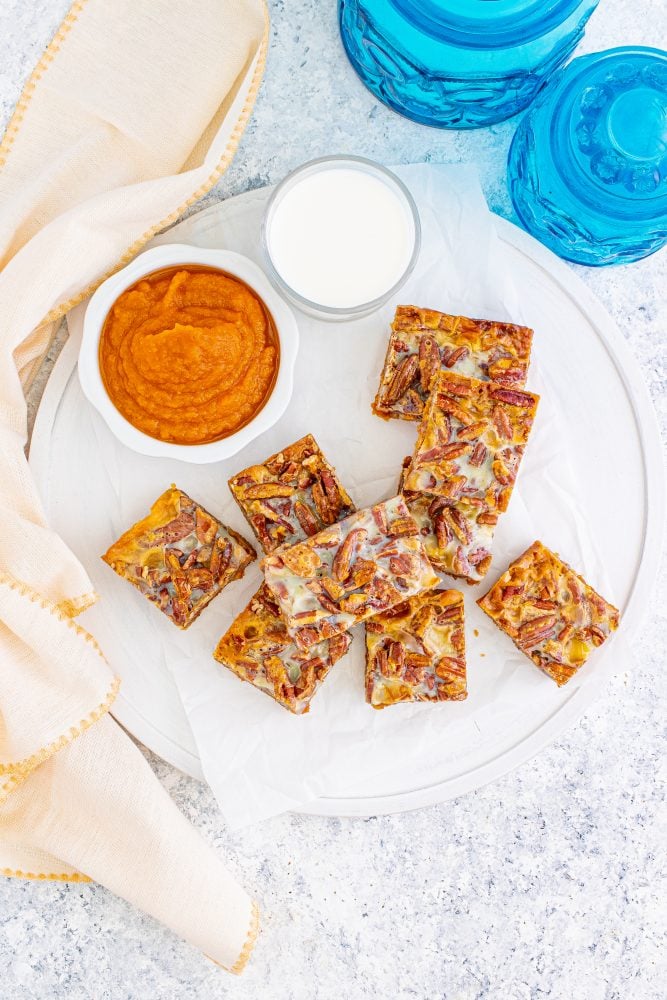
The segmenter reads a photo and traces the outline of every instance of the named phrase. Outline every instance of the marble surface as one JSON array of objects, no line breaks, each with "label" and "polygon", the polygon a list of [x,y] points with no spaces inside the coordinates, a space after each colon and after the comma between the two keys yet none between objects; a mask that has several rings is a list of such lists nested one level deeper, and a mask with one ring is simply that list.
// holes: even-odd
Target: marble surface
[{"label": "marble surface", "polygon": [[[208,790],[146,753],[160,778],[188,818],[197,825],[261,903],[264,927],[252,962],[241,981],[228,976],[158,925],[100,887],[0,881],[0,997],[4,1000],[149,1000],[236,998],[240,1000],[335,1000],[339,997],[391,1000],[657,1000],[665,995],[666,965],[664,754],[665,654],[667,591],[664,571],[636,643],[636,661],[609,685],[583,719],[537,758],[492,786],[446,804],[404,815],[357,820],[283,816],[241,833],[227,831]],[[272,41],[266,76],[255,113],[232,166],[206,202],[276,181],[303,160],[332,152],[354,152],[386,162],[476,162],[492,209],[511,217],[503,169],[514,123],[471,133],[440,133],[402,120],[375,102],[346,63],[337,38],[334,0],[272,0]],[[579,272],[617,321],[639,361],[665,431],[667,424],[665,344],[667,253],[622,269]],[[68,7],[67,0],[4,0],[0,7],[0,118],[4,126],[30,70]],[[604,0],[591,22],[581,52],[625,43],[656,44],[667,35],[664,0]],[[32,393],[35,406],[44,378]]]}]

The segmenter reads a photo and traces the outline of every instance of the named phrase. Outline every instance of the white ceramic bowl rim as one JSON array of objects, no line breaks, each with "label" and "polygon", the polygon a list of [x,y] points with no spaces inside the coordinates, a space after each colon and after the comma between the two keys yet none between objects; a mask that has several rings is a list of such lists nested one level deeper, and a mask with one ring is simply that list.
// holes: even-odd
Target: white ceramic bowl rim
[{"label": "white ceramic bowl rim", "polygon": [[[380,307],[400,289],[414,269],[419,255],[421,244],[421,222],[416,204],[408,188],[399,177],[386,167],[365,157],[343,154],[336,154],[308,161],[289,173],[274,189],[265,209],[261,229],[261,241],[266,269],[275,285],[307,311],[335,318],[353,318],[367,314]],[[351,306],[339,307],[328,306],[309,299],[297,292],[284,279],[273,264],[269,247],[268,229],[275,207],[285,192],[302,176],[328,168],[342,168],[347,164],[363,168],[365,172],[378,176],[384,183],[393,188],[403,201],[413,223],[414,243],[412,253],[404,271],[393,285],[375,299]]]},{"label": "white ceramic bowl rim", "polygon": [[[103,282],[92,296],[86,309],[78,366],[80,383],[85,396],[100,414],[116,437],[125,445],[142,454],[157,457],[167,457],[198,464],[210,463],[231,457],[278,421],[288,406],[293,390],[293,372],[297,354],[299,337],[296,320],[289,306],[273,288],[263,271],[250,259],[229,250],[203,248],[181,244],[166,244],[148,250],[139,255],[128,265]],[[123,417],[109,398],[100,373],[98,356],[100,336],[108,312],[121,293],[143,277],[158,270],[179,265],[197,265],[217,268],[247,283],[263,301],[273,318],[280,342],[280,366],[273,390],[263,407],[249,423],[233,434],[220,440],[200,445],[184,445],[165,442],[142,433]]]}]

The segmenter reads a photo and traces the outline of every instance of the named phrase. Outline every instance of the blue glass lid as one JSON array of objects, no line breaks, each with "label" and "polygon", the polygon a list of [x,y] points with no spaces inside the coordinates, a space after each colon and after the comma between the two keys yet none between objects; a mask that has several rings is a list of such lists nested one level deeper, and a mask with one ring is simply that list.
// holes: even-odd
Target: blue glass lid
[{"label": "blue glass lid", "polygon": [[554,154],[574,167],[563,171],[566,182],[591,203],[622,214],[634,213],[647,217],[667,212],[667,53],[656,48],[624,47],[576,59],[564,71],[558,97],[554,96],[557,108],[552,135]]},{"label": "blue glass lid", "polygon": [[390,0],[394,7],[410,22],[422,30],[448,43],[464,47],[486,49],[498,46],[510,47],[528,42],[547,33],[560,24],[581,4],[582,0]]}]

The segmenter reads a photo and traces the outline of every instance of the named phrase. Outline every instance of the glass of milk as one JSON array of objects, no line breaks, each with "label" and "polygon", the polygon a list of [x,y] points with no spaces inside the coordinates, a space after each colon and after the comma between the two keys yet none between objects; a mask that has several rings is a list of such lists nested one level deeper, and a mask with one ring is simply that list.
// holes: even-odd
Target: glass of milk
[{"label": "glass of milk", "polygon": [[421,233],[417,208],[407,188],[390,170],[362,157],[338,155],[312,160],[290,174],[276,187],[267,206],[262,226],[262,243],[269,276],[280,292],[302,311],[321,319],[344,320],[354,319],[374,311],[396,293],[414,268],[419,252]]}]

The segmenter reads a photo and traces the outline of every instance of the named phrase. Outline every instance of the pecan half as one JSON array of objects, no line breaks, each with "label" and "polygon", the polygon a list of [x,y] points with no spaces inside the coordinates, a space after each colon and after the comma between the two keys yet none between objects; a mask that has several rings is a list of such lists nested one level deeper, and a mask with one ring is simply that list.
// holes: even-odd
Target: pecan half
[{"label": "pecan half", "polygon": [[437,676],[444,680],[451,676],[460,677],[465,677],[466,673],[465,662],[459,658],[448,656],[442,656],[435,668],[435,672]]},{"label": "pecan half", "polygon": [[336,514],[331,510],[331,505],[320,480],[315,480],[312,485],[311,490],[312,497],[318,514],[325,526],[333,525],[336,520]]},{"label": "pecan half", "polygon": [[480,436],[485,430],[488,424],[484,421],[478,421],[468,425],[468,426],[459,428],[457,432],[457,436],[459,440],[471,440]]},{"label": "pecan half", "polygon": [[415,558],[407,552],[391,557],[389,561],[389,567],[392,573],[396,576],[402,576],[406,574],[412,574],[415,570]]},{"label": "pecan half", "polygon": [[437,405],[441,411],[455,418],[458,422],[467,427],[473,423],[473,421],[469,414],[463,409],[452,401],[446,396],[439,394],[437,397]]},{"label": "pecan half", "polygon": [[367,536],[367,531],[363,528],[356,528],[349,532],[347,536],[339,548],[334,557],[332,565],[332,575],[334,579],[340,582],[345,582],[350,575],[352,566],[357,550]]},{"label": "pecan half", "polygon": [[280,482],[265,482],[246,487],[244,491],[244,497],[247,499],[268,499],[282,497],[289,497],[293,495],[295,489],[291,486]]},{"label": "pecan half", "polygon": [[401,517],[396,519],[390,524],[387,535],[391,538],[410,536],[418,534],[419,532],[418,526],[412,517]]},{"label": "pecan half", "polygon": [[402,595],[387,581],[380,577],[376,576],[371,582],[368,589],[368,594],[372,597],[374,605],[380,608],[387,608],[402,601]]},{"label": "pecan half", "polygon": [[468,451],[470,446],[465,443],[454,442],[448,444],[438,445],[416,456],[416,464],[420,465],[435,462],[450,461],[460,457]]},{"label": "pecan half", "polygon": [[514,389],[508,389],[495,385],[491,385],[488,391],[490,396],[503,402],[518,406],[527,407],[532,407],[534,403],[534,397],[530,394]]},{"label": "pecan half", "polygon": [[409,355],[401,361],[385,394],[385,401],[391,404],[398,401],[412,384],[417,376],[419,368],[419,360],[417,355]]},{"label": "pecan half", "polygon": [[386,535],[388,534],[388,522],[384,506],[378,505],[372,508],[372,516],[381,534]]},{"label": "pecan half", "polygon": [[552,632],[555,626],[557,619],[557,615],[543,615],[532,619],[522,624],[519,628],[519,639],[522,644],[532,644],[540,640]]},{"label": "pecan half", "polygon": [[451,396],[466,398],[472,396],[474,391],[474,388],[469,379],[459,378],[447,382],[446,389],[446,393]]},{"label": "pecan half", "polygon": [[437,343],[433,337],[429,336],[424,336],[420,339],[419,348],[419,363],[420,379],[422,388],[425,393],[429,393],[433,379],[440,368],[440,353]]},{"label": "pecan half", "polygon": [[329,470],[323,467],[320,472],[320,477],[324,491],[333,519],[338,520],[342,505],[342,498],[337,483]]},{"label": "pecan half", "polygon": [[270,549],[272,542],[268,529],[269,522],[263,515],[256,514],[251,517],[250,522],[257,535],[262,545],[265,549]]},{"label": "pecan half", "polygon": [[307,536],[311,536],[317,533],[319,529],[319,525],[314,515],[308,506],[304,502],[297,500],[294,505],[294,513],[302,529]]},{"label": "pecan half", "polygon": [[[165,545],[180,540],[190,534],[195,527],[195,518],[193,514],[183,510],[177,517],[167,524],[155,530],[153,534],[156,544],[160,545]],[[214,521],[214,535],[217,528]]]},{"label": "pecan half", "polygon": [[508,416],[505,410],[499,406],[493,408],[492,416],[492,420],[499,437],[505,440],[511,440],[513,436],[511,424]]},{"label": "pecan half", "polygon": [[469,545],[472,541],[472,532],[463,514],[454,508],[446,508],[443,512],[443,516],[449,520],[453,531],[462,544]]},{"label": "pecan half", "polygon": [[232,555],[232,546],[230,541],[225,539],[219,538],[214,546],[209,567],[214,580],[219,581],[227,569],[229,565]]},{"label": "pecan half", "polygon": [[406,652],[405,647],[400,641],[390,641],[387,651],[387,663],[390,673],[397,674],[401,674],[405,667]]},{"label": "pecan half", "polygon": [[484,443],[479,440],[473,449],[473,450],[469,458],[470,465],[477,467],[481,466],[484,462],[488,454],[488,450]]},{"label": "pecan half", "polygon": [[444,511],[441,511],[433,517],[433,524],[439,549],[445,550],[452,538],[452,531],[444,516]]},{"label": "pecan half", "polygon": [[515,475],[512,469],[507,467],[501,460],[500,458],[496,458],[492,463],[492,472],[496,480],[503,486],[510,486],[514,481]]}]

